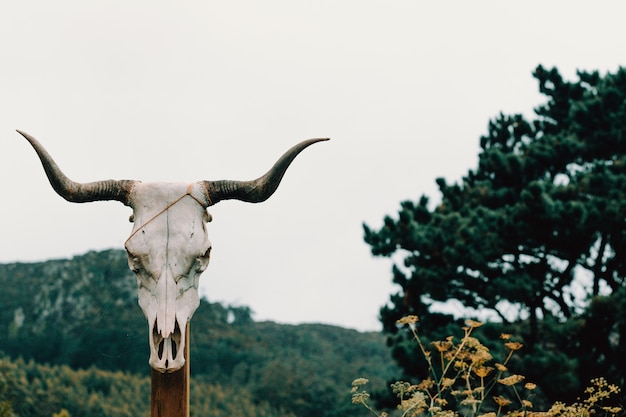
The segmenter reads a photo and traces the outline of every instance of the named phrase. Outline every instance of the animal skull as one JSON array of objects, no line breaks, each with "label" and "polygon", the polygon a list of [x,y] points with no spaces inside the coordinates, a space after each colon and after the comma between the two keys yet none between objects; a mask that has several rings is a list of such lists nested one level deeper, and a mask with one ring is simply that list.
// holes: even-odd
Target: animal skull
[{"label": "animal skull", "polygon": [[[199,276],[207,267],[211,248],[205,225],[208,215],[200,197],[204,199],[199,184],[194,184],[188,189],[187,184],[149,183],[138,183],[132,188],[130,199],[134,224],[133,231],[125,244],[128,256],[130,269],[136,274],[138,285],[138,300],[150,327],[150,366],[162,372],[179,369],[184,363],[185,327],[200,303],[198,292]],[[163,211],[163,203],[176,202]]]},{"label": "animal skull", "polygon": [[149,324],[150,366],[161,373],[175,372],[185,364],[184,354],[186,326],[200,303],[198,292],[199,277],[208,265],[211,247],[205,224],[211,220],[206,208],[222,200],[233,199],[254,203],[264,201],[274,193],[289,165],[300,152],[311,144],[329,139],[312,139],[299,143],[287,151],[264,176],[252,181],[200,181],[192,184],[170,183],[146,183],[130,180],[107,180],[90,183],[76,183],[65,176],[41,144],[33,136],[18,130],[30,143],[38,155],[50,182],[56,192],[70,202],[85,202],[109,200],[116,200],[132,208],[133,229],[125,244],[130,268],[137,276],[138,290],[138,301]]}]

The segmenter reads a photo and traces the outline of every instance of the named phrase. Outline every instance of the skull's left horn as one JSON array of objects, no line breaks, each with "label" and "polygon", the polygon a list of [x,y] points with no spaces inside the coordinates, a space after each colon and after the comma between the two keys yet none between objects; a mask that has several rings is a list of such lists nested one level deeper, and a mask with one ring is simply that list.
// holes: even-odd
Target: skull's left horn
[{"label": "skull's left horn", "polygon": [[255,180],[247,181],[234,181],[230,180],[210,181],[203,181],[209,196],[208,205],[212,205],[222,200],[231,199],[254,203],[265,201],[274,193],[280,183],[284,174],[291,163],[299,153],[307,147],[317,142],[330,140],[327,138],[317,138],[303,141],[289,149],[274,165],[266,174]]},{"label": "skull's left horn", "polygon": [[106,180],[88,183],[78,183],[71,180],[60,170],[58,166],[42,145],[32,136],[24,132],[17,130],[22,136],[28,140],[36,152],[40,159],[46,174],[54,190],[62,197],[69,201],[78,203],[107,200],[116,200],[128,205],[128,197],[133,185],[137,181],[125,180]]}]

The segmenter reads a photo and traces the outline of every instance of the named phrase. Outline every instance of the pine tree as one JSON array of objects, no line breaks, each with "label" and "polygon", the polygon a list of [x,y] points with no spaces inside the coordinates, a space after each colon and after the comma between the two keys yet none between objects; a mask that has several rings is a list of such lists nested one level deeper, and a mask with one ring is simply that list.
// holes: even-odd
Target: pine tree
[{"label": "pine tree", "polygon": [[[442,201],[431,210],[428,197],[402,202],[397,218],[385,217],[383,226],[376,231],[364,224],[364,237],[375,256],[403,257],[403,264],[393,266],[393,280],[401,288],[381,310],[381,319],[396,358],[408,373],[418,372],[419,366],[406,343],[396,332],[396,319],[412,313],[422,317],[423,331],[435,335],[453,320],[449,315],[433,313],[433,303],[454,300],[522,333],[529,353],[525,361],[531,372],[542,366],[561,367],[561,375],[570,375],[563,383],[543,387],[550,396],[557,397],[586,382],[580,380],[592,372],[612,374],[621,387],[626,381],[624,303],[617,303],[610,295],[624,290],[626,269],[626,69],[602,76],[597,72],[578,72],[578,80],[571,82],[564,80],[557,70],[540,66],[533,72],[546,102],[535,109],[535,118],[528,120],[520,114],[510,115],[501,114],[489,122],[487,134],[481,137],[477,168],[469,171],[460,183],[450,184],[441,178],[437,179]],[[619,310],[610,323],[602,323],[609,333],[598,334],[582,319],[596,316],[600,299],[612,300],[611,304]],[[616,358],[621,355],[615,362],[600,361],[608,355]],[[591,342],[594,348],[581,355]]]}]

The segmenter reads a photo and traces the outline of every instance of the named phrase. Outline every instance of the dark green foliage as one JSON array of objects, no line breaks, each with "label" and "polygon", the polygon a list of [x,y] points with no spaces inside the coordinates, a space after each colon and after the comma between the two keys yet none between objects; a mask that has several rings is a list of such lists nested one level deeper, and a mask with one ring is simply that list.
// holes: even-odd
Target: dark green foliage
[{"label": "dark green foliage", "polygon": [[[128,269],[125,251],[93,252],[67,260],[57,260],[37,263],[0,265],[0,285],[8,290],[0,293],[0,350],[8,355],[0,372],[0,417],[11,417],[10,406],[21,416],[51,415],[65,409],[73,416],[113,416],[140,415],[149,409],[148,325],[137,303],[136,278]],[[384,337],[376,333],[363,333],[332,326],[313,324],[295,326],[253,321],[249,307],[221,305],[203,299],[191,322],[192,415],[203,416],[249,415],[254,416],[345,416],[355,413],[348,400],[350,383],[356,375],[367,375],[380,390],[396,371],[384,344]],[[129,384],[133,386],[122,393],[122,387]]]},{"label": "dark green foliage", "polygon": [[14,417],[15,415],[13,411],[13,402],[15,399],[15,387],[17,386],[17,382],[12,374],[0,370],[0,417]]},{"label": "dark green foliage", "polygon": [[609,296],[597,296],[592,299],[587,310],[581,317],[579,334],[583,336],[575,343],[570,348],[583,363],[596,363],[597,368],[584,369],[587,373],[587,379],[596,376],[598,369],[602,370],[607,379],[613,381],[623,381],[626,365],[626,304],[626,287],[623,286]]},{"label": "dark green foliage", "polygon": [[364,225],[364,238],[375,255],[390,256],[400,252],[405,262],[393,268],[393,280],[401,289],[381,311],[381,318],[398,362],[409,374],[417,374],[419,366],[396,331],[396,320],[407,314],[418,314],[423,320],[422,334],[441,339],[440,329],[454,320],[450,316],[434,315],[430,310],[433,301],[444,302],[453,299],[501,321],[501,330],[523,335],[526,356],[519,370],[541,384],[550,399],[572,400],[592,376],[607,375],[618,385],[626,385],[626,368],[624,364],[626,304],[622,303],[626,272],[626,69],[602,76],[596,72],[579,72],[575,82],[565,81],[557,70],[539,67],[533,73],[547,102],[537,108],[535,119],[527,120],[521,115],[500,115],[489,122],[487,134],[480,139],[481,150],[476,170],[470,170],[458,185],[437,179],[442,201],[431,210],[427,197],[401,203],[397,218],[386,217],[379,231]]},{"label": "dark green foliage", "polygon": [[[119,372],[103,371],[96,368],[90,368],[86,370],[74,370],[64,365],[49,366],[21,360],[11,361],[6,358],[0,358],[0,375],[12,382],[10,388],[0,395],[0,416],[12,417],[12,414],[1,414],[3,399],[11,401],[16,415],[23,417],[49,417],[54,413],[61,415],[64,409],[69,416],[110,417],[148,417],[150,413],[150,378]],[[230,417],[236,415],[258,417],[294,417],[292,413],[272,407],[266,402],[256,402],[247,390],[213,384],[200,377],[191,385],[191,417]]]},{"label": "dark green foliage", "polygon": [[94,365],[104,369],[121,369],[139,373],[147,369],[143,366],[148,351],[145,333],[147,326],[141,310],[137,307],[135,278],[128,269],[127,262],[119,251],[94,252],[69,260],[57,260],[41,263],[0,265],[0,284],[11,291],[0,294],[0,327],[2,334],[9,334],[1,342],[0,349],[11,355],[18,354],[42,363],[63,364],[83,368]]}]

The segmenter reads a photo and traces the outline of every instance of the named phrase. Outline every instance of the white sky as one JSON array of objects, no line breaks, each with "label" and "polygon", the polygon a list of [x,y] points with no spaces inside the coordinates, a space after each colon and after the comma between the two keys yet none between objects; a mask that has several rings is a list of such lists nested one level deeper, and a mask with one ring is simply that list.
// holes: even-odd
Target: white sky
[{"label": "white sky", "polygon": [[379,330],[378,311],[393,291],[389,260],[372,258],[362,238],[362,222],[378,228],[385,214],[396,214],[400,201],[426,194],[437,201],[436,177],[456,181],[477,163],[479,135],[486,133],[487,122],[499,112],[528,114],[542,101],[531,73],[537,65],[556,66],[570,80],[577,69],[613,71],[626,63],[626,3],[619,1],[452,1],[384,0],[148,1],[25,0],[0,3],[0,175],[3,191],[0,225],[0,262],[28,261],[70,257],[91,250],[121,248],[132,227],[127,220],[131,209],[115,202],[69,204],[53,192],[31,147],[14,130],[23,129],[39,139],[71,179],[84,182],[110,178],[190,182],[202,179],[252,179],[262,175],[292,144],[311,137],[331,137],[331,141],[309,147],[293,162],[276,194],[262,205],[225,201],[213,207],[209,232],[213,247],[211,264],[201,279],[201,290],[210,300],[251,306],[258,321],[268,319],[286,323],[321,322],[364,330]]}]

